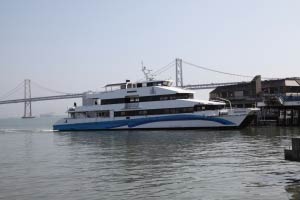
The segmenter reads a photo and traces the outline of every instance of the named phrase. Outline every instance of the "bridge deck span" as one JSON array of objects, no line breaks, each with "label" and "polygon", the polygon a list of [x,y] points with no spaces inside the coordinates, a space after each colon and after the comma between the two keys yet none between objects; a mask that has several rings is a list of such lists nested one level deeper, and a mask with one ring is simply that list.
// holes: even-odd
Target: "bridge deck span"
[{"label": "bridge deck span", "polygon": [[204,84],[188,85],[183,86],[183,88],[193,90],[207,89],[211,89],[215,88],[219,86],[226,86],[238,84],[246,83],[248,82],[228,82],[226,83],[214,83]]},{"label": "bridge deck span", "polygon": [[[80,98],[84,96],[84,93],[75,93],[77,94],[58,95],[54,96],[36,97],[25,99],[20,99],[6,100],[0,101],[0,104],[10,104],[14,103],[31,102],[41,101],[54,100],[63,99]],[[226,83],[214,83],[206,84],[190,85],[186,85],[181,88],[183,88],[192,90],[211,89],[215,88],[219,86],[224,86],[238,84],[245,83],[247,82],[228,82]]]},{"label": "bridge deck span", "polygon": [[0,104],[7,104],[18,103],[27,102],[32,101],[30,102],[41,101],[53,100],[64,99],[79,98],[83,97],[84,93],[80,93],[76,94],[72,94],[62,95],[52,96],[40,97],[36,97],[25,99],[20,99],[8,100],[0,101]]}]

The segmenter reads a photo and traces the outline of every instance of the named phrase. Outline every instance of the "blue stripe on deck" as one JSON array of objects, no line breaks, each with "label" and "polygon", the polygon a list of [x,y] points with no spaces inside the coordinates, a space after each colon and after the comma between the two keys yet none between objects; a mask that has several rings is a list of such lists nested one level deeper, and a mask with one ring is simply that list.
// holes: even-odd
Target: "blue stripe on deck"
[{"label": "blue stripe on deck", "polygon": [[101,122],[94,122],[82,123],[72,124],[54,125],[53,128],[55,130],[59,130],[63,131],[70,130],[92,130],[109,129],[121,127],[126,126],[129,128],[133,128],[141,125],[150,123],[168,121],[177,121],[196,120],[200,120],[216,122],[223,125],[234,125],[236,124],[232,122],[221,118],[215,117],[196,115],[170,115],[166,116],[150,117],[134,119],[116,120]]}]

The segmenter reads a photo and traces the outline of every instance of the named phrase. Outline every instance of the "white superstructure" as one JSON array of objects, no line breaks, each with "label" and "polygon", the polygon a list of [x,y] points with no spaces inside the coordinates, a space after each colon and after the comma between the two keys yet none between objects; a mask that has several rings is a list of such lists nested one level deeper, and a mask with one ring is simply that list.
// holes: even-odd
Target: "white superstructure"
[{"label": "white superstructure", "polygon": [[257,109],[225,109],[225,103],[221,102],[206,101],[194,99],[194,92],[180,88],[172,87],[172,81],[166,80],[149,80],[149,81],[133,83],[127,81],[124,83],[110,84],[105,86],[105,92],[92,92],[84,94],[82,106],[74,106],[68,110],[69,117],[60,120],[54,124],[53,129],[61,131],[76,130],[97,130],[120,129],[180,129],[203,128],[232,128],[241,127],[247,124],[254,115]]}]

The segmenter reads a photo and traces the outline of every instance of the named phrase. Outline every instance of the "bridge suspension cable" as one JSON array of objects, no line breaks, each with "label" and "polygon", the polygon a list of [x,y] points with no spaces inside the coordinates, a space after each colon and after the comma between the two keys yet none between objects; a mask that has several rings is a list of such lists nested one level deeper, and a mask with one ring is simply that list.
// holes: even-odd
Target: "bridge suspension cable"
[{"label": "bridge suspension cable", "polygon": [[[204,70],[213,72],[223,74],[234,76],[246,78],[254,78],[254,76],[246,75],[231,73],[218,70],[213,69],[206,67],[198,65],[182,60],[182,62],[186,64],[194,67],[199,68]],[[275,79],[279,79],[277,78],[272,78],[264,77],[260,77],[263,79],[268,79],[270,80]]]},{"label": "bridge suspension cable", "polygon": [[23,81],[19,83],[16,87],[2,95],[0,98],[0,100],[2,100],[14,94],[21,89],[23,89],[23,83],[24,85]]},{"label": "bridge suspension cable", "polygon": [[69,93],[55,90],[45,87],[41,85],[34,81],[32,81],[30,82],[34,84],[33,85],[37,86],[39,88],[53,93],[62,94],[72,94],[74,93]]},{"label": "bridge suspension cable", "polygon": [[153,71],[153,75],[157,76],[158,75],[159,75],[164,72],[166,71],[175,65],[175,60],[173,60],[173,61],[162,67],[154,72]]},{"label": "bridge suspension cable", "polygon": [[204,70],[213,72],[223,74],[234,76],[246,78],[252,78],[255,76],[244,75],[232,73],[222,71],[209,68],[198,65],[182,60],[182,62],[186,64],[194,67],[199,68]]},{"label": "bridge suspension cable", "polygon": [[[2,100],[6,99],[16,93],[21,90],[24,90],[24,81],[21,82],[14,88],[10,90],[1,96],[0,95],[0,100]],[[58,94],[62,94],[67,95],[76,94],[74,93],[70,93],[54,90],[43,86],[33,81],[31,81],[32,84],[39,88],[43,90],[47,90],[46,91]]]}]

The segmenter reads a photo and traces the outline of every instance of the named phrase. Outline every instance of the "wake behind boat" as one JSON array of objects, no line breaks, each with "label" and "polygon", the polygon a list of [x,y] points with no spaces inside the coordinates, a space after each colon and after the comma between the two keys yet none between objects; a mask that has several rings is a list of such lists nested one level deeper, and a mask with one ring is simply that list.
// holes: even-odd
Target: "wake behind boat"
[{"label": "wake behind boat", "polygon": [[126,82],[106,85],[104,92],[93,92],[85,93],[82,99],[82,106],[74,106],[68,110],[68,117],[60,120],[53,125],[53,130],[64,131],[101,130],[120,130],[147,129],[145,130],[156,129],[190,129],[213,128],[241,128],[247,126],[255,116],[258,109],[254,108],[241,108],[237,109],[225,108],[226,103],[222,102],[208,101],[194,99],[194,92],[192,91],[176,87],[172,87],[172,81],[168,80],[149,80],[142,82],[131,83],[128,79]]}]

